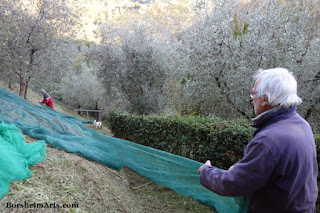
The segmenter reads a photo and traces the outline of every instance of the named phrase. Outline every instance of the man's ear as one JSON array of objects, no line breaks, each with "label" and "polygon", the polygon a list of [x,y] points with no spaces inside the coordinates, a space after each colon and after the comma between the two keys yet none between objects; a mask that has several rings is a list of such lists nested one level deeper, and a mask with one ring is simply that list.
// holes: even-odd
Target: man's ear
[{"label": "man's ear", "polygon": [[268,105],[268,95],[266,94],[263,95],[263,100],[262,105]]}]

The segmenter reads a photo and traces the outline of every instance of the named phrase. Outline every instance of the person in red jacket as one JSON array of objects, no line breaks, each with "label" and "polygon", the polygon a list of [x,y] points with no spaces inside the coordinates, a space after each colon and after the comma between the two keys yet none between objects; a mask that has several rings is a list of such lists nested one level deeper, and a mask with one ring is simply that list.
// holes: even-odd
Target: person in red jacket
[{"label": "person in red jacket", "polygon": [[45,104],[53,109],[53,102],[51,97],[43,88],[41,91],[44,97],[43,101],[40,103],[45,103]]}]

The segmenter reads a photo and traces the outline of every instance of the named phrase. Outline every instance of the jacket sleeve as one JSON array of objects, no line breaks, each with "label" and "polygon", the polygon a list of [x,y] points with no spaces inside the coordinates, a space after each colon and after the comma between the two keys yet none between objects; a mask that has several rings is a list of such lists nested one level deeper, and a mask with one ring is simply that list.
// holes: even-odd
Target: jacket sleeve
[{"label": "jacket sleeve", "polygon": [[44,100],[40,103],[48,103],[49,102],[49,98],[44,98]]},{"label": "jacket sleeve", "polygon": [[268,147],[263,144],[251,141],[248,145],[246,149],[246,153],[242,159],[234,165],[231,170],[223,170],[217,169],[211,166],[205,166],[200,175],[200,183],[207,188],[212,191],[220,195],[225,196],[239,196],[248,195],[265,185],[269,179],[275,166],[274,159],[271,152]]}]

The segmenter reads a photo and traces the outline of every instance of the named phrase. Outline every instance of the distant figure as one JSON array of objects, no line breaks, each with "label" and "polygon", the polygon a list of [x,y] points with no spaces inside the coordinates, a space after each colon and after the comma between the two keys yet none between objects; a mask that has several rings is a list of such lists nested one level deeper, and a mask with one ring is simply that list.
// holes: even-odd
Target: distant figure
[{"label": "distant figure", "polygon": [[53,109],[53,102],[51,96],[43,89],[41,89],[41,91],[43,95],[44,98],[42,102],[40,103],[45,103],[45,104]]}]

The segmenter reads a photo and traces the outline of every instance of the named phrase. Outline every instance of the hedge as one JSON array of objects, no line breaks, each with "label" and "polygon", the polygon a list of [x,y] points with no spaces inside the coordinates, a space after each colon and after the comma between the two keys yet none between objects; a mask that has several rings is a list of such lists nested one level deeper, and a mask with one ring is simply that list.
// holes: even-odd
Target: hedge
[{"label": "hedge", "polygon": [[243,150],[252,137],[253,129],[247,121],[227,121],[219,118],[194,116],[190,117],[172,116],[142,115],[141,116],[120,112],[113,111],[109,113],[108,120],[109,126],[115,137],[120,138],[151,147],[192,159],[200,162],[204,162],[209,159],[215,166],[226,169],[243,157]]},{"label": "hedge", "polygon": [[[179,116],[137,115],[129,114],[124,112],[110,111],[108,118],[108,124],[115,137],[120,138],[151,147],[182,156],[204,163],[207,159],[211,160],[213,164],[221,168],[228,168],[243,157],[243,149],[252,138],[253,129],[248,122],[243,120],[233,121],[228,121],[214,117],[205,117],[193,116],[183,117]],[[317,147],[317,159],[320,163],[320,135],[315,135]]]}]

